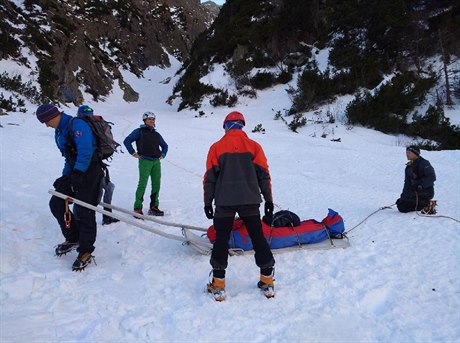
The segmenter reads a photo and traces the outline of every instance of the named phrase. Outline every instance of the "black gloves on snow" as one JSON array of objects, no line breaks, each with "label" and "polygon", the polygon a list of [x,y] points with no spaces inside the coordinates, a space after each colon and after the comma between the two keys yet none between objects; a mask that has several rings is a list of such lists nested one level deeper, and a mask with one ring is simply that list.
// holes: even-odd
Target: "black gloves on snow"
[{"label": "black gloves on snow", "polygon": [[84,173],[78,170],[74,170],[71,174],[71,184],[72,190],[74,193],[78,193],[81,189],[84,182]]},{"label": "black gloves on snow", "polygon": [[214,215],[212,206],[205,206],[204,209],[205,214],[208,219],[213,219]]},{"label": "black gloves on snow", "polygon": [[266,216],[272,216],[273,214],[274,207],[273,202],[269,201],[266,201],[265,203],[264,212]]}]

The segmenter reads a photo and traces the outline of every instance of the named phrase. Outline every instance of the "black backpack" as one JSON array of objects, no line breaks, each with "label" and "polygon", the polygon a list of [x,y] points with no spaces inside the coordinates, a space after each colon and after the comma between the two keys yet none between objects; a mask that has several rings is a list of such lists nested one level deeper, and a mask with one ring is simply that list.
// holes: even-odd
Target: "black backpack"
[{"label": "black backpack", "polygon": [[265,216],[263,217],[263,221],[268,225],[274,227],[295,227],[300,225],[300,219],[297,214],[287,210],[282,210],[277,212],[271,216]]},{"label": "black backpack", "polygon": [[[88,123],[96,139],[96,149],[100,158],[103,160],[109,159],[117,149],[121,145],[114,140],[111,128],[112,123],[105,120],[102,116],[94,115],[87,115],[83,116],[75,117],[70,120],[69,127],[69,134],[71,137],[73,119],[74,121],[76,118],[81,119]],[[75,146],[72,147],[75,149]],[[73,142],[73,138],[71,141]]]}]

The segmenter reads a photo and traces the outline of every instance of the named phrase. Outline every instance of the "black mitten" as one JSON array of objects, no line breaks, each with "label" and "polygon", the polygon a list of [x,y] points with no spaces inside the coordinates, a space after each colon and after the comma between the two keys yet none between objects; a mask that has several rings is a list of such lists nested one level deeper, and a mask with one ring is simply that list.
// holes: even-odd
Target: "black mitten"
[{"label": "black mitten", "polygon": [[78,170],[74,170],[71,174],[71,183],[72,191],[76,193],[78,193],[81,189],[83,185],[84,180],[84,173]]},{"label": "black mitten", "polygon": [[213,219],[214,215],[212,206],[205,206],[204,209],[205,214],[208,219]]}]

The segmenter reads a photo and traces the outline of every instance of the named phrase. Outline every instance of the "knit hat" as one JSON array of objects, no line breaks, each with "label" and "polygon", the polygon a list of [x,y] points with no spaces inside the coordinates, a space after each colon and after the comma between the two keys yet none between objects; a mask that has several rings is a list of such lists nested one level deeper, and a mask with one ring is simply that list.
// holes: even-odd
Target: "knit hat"
[{"label": "knit hat", "polygon": [[83,105],[78,108],[77,116],[82,116],[93,115],[94,113],[93,109],[90,107],[86,105]]},{"label": "knit hat", "polygon": [[409,146],[405,149],[408,151],[411,151],[412,152],[418,156],[420,156],[420,149],[418,147],[414,146]]},{"label": "knit hat", "polygon": [[38,108],[36,112],[37,119],[42,123],[46,123],[61,114],[61,113],[56,106],[49,104],[43,104],[38,107]]}]

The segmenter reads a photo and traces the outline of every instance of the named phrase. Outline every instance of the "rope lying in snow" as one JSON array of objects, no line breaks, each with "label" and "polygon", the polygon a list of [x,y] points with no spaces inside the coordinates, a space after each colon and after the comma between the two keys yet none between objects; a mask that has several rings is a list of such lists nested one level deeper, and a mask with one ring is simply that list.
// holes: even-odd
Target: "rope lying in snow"
[{"label": "rope lying in snow", "polygon": [[[380,208],[373,212],[364,219],[359,223],[349,230],[344,233],[344,235],[346,235],[356,228],[362,224],[368,219],[375,214],[385,209],[389,209],[395,205],[397,204],[393,204],[389,206],[384,206]],[[417,193],[415,211],[417,215],[422,217],[437,218],[445,218],[453,220],[459,223],[460,223],[460,221],[454,218],[448,216],[440,215],[426,215],[422,214],[417,211],[418,201],[418,195]]]},{"label": "rope lying in snow", "polygon": [[442,215],[438,215],[422,214],[420,211],[420,213],[417,211],[419,199],[418,194],[418,192],[415,192],[416,196],[416,200],[415,211],[418,216],[422,217],[439,218],[445,218],[453,220],[457,222],[458,223],[460,223],[460,221],[456,219],[449,216]]},{"label": "rope lying in snow", "polygon": [[389,206],[384,206],[378,209],[369,215],[359,223],[352,228],[343,234],[345,234],[346,235],[353,230],[362,224],[369,218],[380,211],[385,210],[383,209],[388,209],[397,204],[393,204]]},{"label": "rope lying in snow", "polygon": [[193,171],[187,169],[173,162],[168,159],[164,159],[163,161],[165,161],[179,169],[180,169],[201,179],[202,177],[202,176],[198,174]]},{"label": "rope lying in snow", "polygon": [[458,220],[452,217],[443,215],[425,215],[416,211],[417,215],[421,217],[430,218],[445,218],[450,219],[458,223],[460,223],[460,220]]}]

